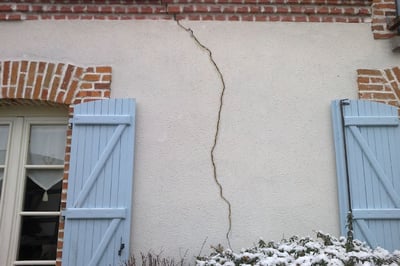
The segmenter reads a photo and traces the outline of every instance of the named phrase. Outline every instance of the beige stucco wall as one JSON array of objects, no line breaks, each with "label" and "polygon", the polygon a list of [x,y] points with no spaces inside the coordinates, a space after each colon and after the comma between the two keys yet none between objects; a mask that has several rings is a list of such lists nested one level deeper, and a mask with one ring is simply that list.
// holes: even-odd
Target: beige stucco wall
[{"label": "beige stucco wall", "polygon": [[[339,235],[339,225],[334,155],[330,115],[330,101],[336,98],[356,98],[356,68],[386,68],[398,65],[399,56],[391,52],[390,41],[373,41],[369,24],[198,22],[182,21],[184,25],[192,28],[200,41],[211,49],[226,82],[226,91],[222,112],[220,134],[215,154],[218,175],[226,197],[232,204],[232,225],[231,242],[234,249],[250,246],[262,236],[266,240],[288,237],[294,234],[313,235],[313,229]],[[109,65],[113,66],[112,97],[131,97],[137,99],[137,124],[132,247],[135,252],[160,251],[165,255],[178,257],[188,251],[188,256],[197,255],[206,239],[205,252],[210,244],[226,244],[225,235],[228,225],[226,204],[220,199],[218,188],[214,182],[210,154],[215,132],[220,93],[222,88],[219,78],[206,52],[195,43],[189,34],[172,21],[130,21],[122,22],[100,21],[35,21],[35,22],[0,23],[0,60],[21,59],[71,63],[82,66]]]}]

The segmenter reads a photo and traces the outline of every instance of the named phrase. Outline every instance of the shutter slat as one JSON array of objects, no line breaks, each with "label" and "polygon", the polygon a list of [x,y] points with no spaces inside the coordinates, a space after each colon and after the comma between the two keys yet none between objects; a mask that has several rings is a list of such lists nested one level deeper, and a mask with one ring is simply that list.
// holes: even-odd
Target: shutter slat
[{"label": "shutter slat", "polygon": [[91,219],[96,218],[101,219],[108,218],[108,219],[112,218],[116,218],[125,219],[127,211],[126,208],[70,208],[63,212],[63,216],[67,217],[69,219]]},{"label": "shutter slat", "polygon": [[131,124],[132,122],[132,116],[130,115],[107,115],[103,116],[99,115],[78,115],[71,119],[70,122],[71,123],[75,125],[84,124],[86,125],[93,124],[93,125],[98,124],[104,125],[105,124]]},{"label": "shutter slat", "polygon": [[344,120],[345,120],[345,125],[348,126],[353,125],[374,126],[397,126],[399,123],[399,118],[396,116],[366,116],[362,117],[352,116],[346,116]]},{"label": "shutter slat", "polygon": [[390,208],[392,209],[354,209],[353,212],[354,219],[400,219],[400,209],[396,209]]}]

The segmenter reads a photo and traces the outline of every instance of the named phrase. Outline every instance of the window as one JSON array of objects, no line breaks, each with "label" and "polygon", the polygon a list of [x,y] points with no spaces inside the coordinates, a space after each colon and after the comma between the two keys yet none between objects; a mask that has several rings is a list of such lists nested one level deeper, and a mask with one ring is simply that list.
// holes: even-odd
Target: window
[{"label": "window", "polygon": [[60,213],[60,207],[66,136],[66,116],[60,117],[26,116],[16,115],[18,116],[0,116],[0,240],[0,265],[55,265],[58,233],[58,224]]}]

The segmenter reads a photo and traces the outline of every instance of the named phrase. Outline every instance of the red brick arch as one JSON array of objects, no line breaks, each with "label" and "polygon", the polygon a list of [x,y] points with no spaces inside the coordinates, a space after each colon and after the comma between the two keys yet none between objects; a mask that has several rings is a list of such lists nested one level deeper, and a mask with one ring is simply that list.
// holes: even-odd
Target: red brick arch
[{"label": "red brick arch", "polygon": [[358,94],[360,99],[369,100],[380,102],[392,105],[399,108],[399,116],[400,114],[400,67],[392,67],[394,68],[382,69],[358,69],[357,72]]},{"label": "red brick arch", "polygon": [[0,99],[6,102],[11,100],[15,101],[22,100],[33,100],[66,105],[75,104],[92,100],[110,98],[111,72],[112,70],[110,66],[81,67],[70,64],[45,62],[39,61],[4,61],[0,63],[0,84],[1,88],[0,95]]}]

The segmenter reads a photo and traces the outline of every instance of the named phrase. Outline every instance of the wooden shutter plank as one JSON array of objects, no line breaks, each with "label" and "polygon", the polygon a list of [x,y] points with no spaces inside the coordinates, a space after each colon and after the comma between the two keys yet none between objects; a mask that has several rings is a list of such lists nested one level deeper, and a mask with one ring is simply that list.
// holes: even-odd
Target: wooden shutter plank
[{"label": "wooden shutter plank", "polygon": [[[90,193],[92,197],[89,201],[88,204],[97,208],[104,207],[112,207],[111,205],[107,204],[107,200],[105,200],[108,192],[105,183],[109,179],[111,183],[112,175],[105,175],[104,170],[112,166],[107,160],[102,168],[102,171],[97,174],[99,175],[96,179],[95,186],[95,190]],[[98,129],[98,147],[106,147],[108,142],[109,142],[110,138],[114,132],[115,128],[112,124],[108,124],[107,126],[101,125],[97,127],[91,123],[94,121],[86,121],[90,124],[86,124],[86,126],[91,125]],[[103,237],[103,233],[107,230],[110,222],[109,220],[95,220],[93,227],[93,243],[100,243]],[[99,104],[100,102],[96,104],[96,112],[97,116],[101,116],[107,117],[113,114],[117,116],[118,114],[107,104]],[[91,249],[96,249],[96,244]],[[103,151],[98,151],[99,155]]]},{"label": "wooden shutter plank", "polygon": [[[368,158],[368,156],[363,148],[361,148],[361,153],[364,159],[364,177],[360,176],[359,182],[354,185],[366,190],[367,193],[365,198],[360,198],[357,202],[365,202],[364,206],[357,205],[366,209],[373,208],[379,208],[381,200],[379,199],[383,192],[382,185],[379,180],[379,173],[375,171],[376,165],[380,165],[377,159],[380,149],[376,147],[379,140],[380,132],[378,132],[378,127],[371,128],[365,127],[358,127],[359,130],[365,138],[366,142],[371,149],[370,154],[375,155],[375,164],[372,164]],[[358,226],[361,226],[361,230],[367,242],[371,246],[376,246],[380,238],[375,235],[380,235],[384,232],[380,221],[365,219],[355,219]],[[357,138],[354,142],[358,143]]]},{"label": "wooden shutter plank", "polygon": [[[116,207],[118,206],[113,206],[104,198],[109,198],[108,194],[110,193],[105,186],[105,182],[109,179],[113,180],[113,174],[106,176],[103,170],[113,166],[110,161],[113,155],[114,154],[109,154],[109,156],[105,162],[104,161],[104,166],[98,174],[100,175],[95,181],[96,191],[91,191],[90,193],[93,197],[92,201],[98,209],[100,206],[105,207]],[[96,220],[93,234],[97,234],[93,239],[97,244],[93,246],[93,248],[91,260],[92,260],[95,253],[98,248],[98,243],[104,243],[104,233],[108,231],[111,224],[111,220]],[[104,147],[104,151],[110,144],[111,135],[115,134],[116,125],[109,124],[105,124],[101,126],[99,142],[99,146]],[[113,104],[111,104],[115,102],[107,102],[107,104],[103,104],[96,113],[102,116],[107,117],[111,115],[120,115],[115,109]],[[103,261],[110,261],[110,257],[109,254],[104,254]],[[117,144],[115,144],[112,150],[118,150]],[[110,246],[109,248],[111,251],[112,249]],[[89,260],[88,264],[91,262]],[[107,244],[111,244],[111,242]]]},{"label": "wooden shutter plank", "polygon": [[349,202],[348,201],[347,192],[348,188],[346,180],[346,165],[344,145],[343,146],[345,139],[343,133],[343,128],[341,119],[341,115],[340,100],[336,100],[331,103],[331,110],[333,126],[333,134],[335,150],[336,168],[337,177],[338,195],[339,207],[340,231],[342,235],[346,235],[346,223],[345,223],[348,211]]},{"label": "wooden shutter plank", "polygon": [[[377,138],[378,139],[375,145],[377,146],[376,158],[379,159],[379,162],[385,174],[385,180],[386,184],[383,189],[380,185],[381,191],[380,208],[400,207],[400,195],[398,191],[394,190],[393,185],[391,181],[393,176],[391,165],[392,163],[389,150],[390,142],[388,132],[390,129],[390,127],[379,127],[378,130],[379,132]],[[393,205],[392,198],[398,198],[398,203]],[[390,188],[390,192],[387,191],[386,186]],[[384,227],[387,226],[383,223]],[[378,181],[382,181],[379,178]]]},{"label": "wooden shutter plank", "polygon": [[[125,170],[121,174],[131,181],[133,173],[133,159],[133,151],[132,147],[134,146],[134,126],[129,127],[130,133],[123,135],[119,144],[121,152],[117,154],[114,159],[114,163],[118,163],[126,167],[130,167],[130,172]],[[124,239],[117,239],[114,243],[113,249],[117,252],[120,248],[121,241],[125,243],[125,247],[122,251],[123,256],[122,258],[128,259],[130,250],[129,239],[130,241],[130,234],[126,232],[130,232],[130,226],[131,208],[128,208],[127,217],[130,219],[117,228],[116,232],[124,237]],[[114,195],[117,194],[118,198],[118,206],[126,202],[132,203],[132,182],[130,186],[120,185],[118,192],[113,190]],[[123,101],[122,104],[117,105],[120,113],[130,113],[134,112],[132,105],[127,101]],[[126,156],[124,154],[132,154],[132,157]],[[123,171],[120,168],[119,171]]]},{"label": "wooden shutter plank", "polygon": [[[115,156],[112,159],[114,165],[125,165],[127,166],[132,165],[132,160],[123,154],[129,153],[129,146],[121,144],[126,143],[132,143],[133,139],[130,134],[125,134],[121,136],[121,140],[118,144],[121,152],[113,155]],[[111,204],[114,204],[115,206],[119,206],[127,200],[131,202],[132,200],[130,195],[132,194],[131,187],[120,185],[118,190],[112,190],[110,195],[111,199]],[[130,229],[130,223],[124,223],[116,229],[117,235],[124,235],[124,232],[128,232]],[[126,102],[122,102],[124,103],[114,106],[118,113],[124,113],[129,112],[129,107]],[[117,252],[120,248],[121,239],[116,240],[113,249]],[[125,245],[123,252],[129,254],[129,246]],[[111,175],[123,174],[127,173],[119,173],[120,169],[112,169],[116,171]],[[130,235],[125,234],[124,238],[128,238],[129,242]],[[110,185],[115,185],[113,181]],[[127,243],[125,240],[122,242]]]},{"label": "wooden shutter plank", "polygon": [[[75,223],[67,223],[67,220],[65,224],[65,229],[68,233],[64,235],[63,261],[68,265],[78,265],[77,259],[83,256],[85,252],[83,248],[79,248],[79,236],[82,236],[79,225]],[[84,169],[85,163],[84,157],[85,153],[84,152],[74,153],[75,157],[71,156],[72,157],[70,165],[70,177],[68,183],[68,198],[75,198],[79,191],[82,185],[82,175],[75,174],[73,183],[71,180],[71,176],[76,173],[77,169]],[[80,147],[83,151],[86,146],[86,128],[79,130],[74,130],[73,133],[72,143],[71,146]],[[73,203],[67,200],[67,208]],[[77,238],[73,238],[72,236],[78,236]]]},{"label": "wooden shutter plank", "polygon": [[[394,129],[390,129],[388,132],[388,137],[391,141],[389,147],[390,158],[396,158],[400,158],[400,139],[398,135],[400,133]],[[400,218],[397,220],[393,220],[387,221],[388,224],[392,233],[390,242],[394,244],[391,247],[392,250],[396,249],[399,250],[400,248]],[[398,159],[397,162],[392,159],[391,167],[392,173],[391,178],[391,182],[395,191],[400,191],[400,160]],[[399,243],[396,247],[394,243]]]}]

